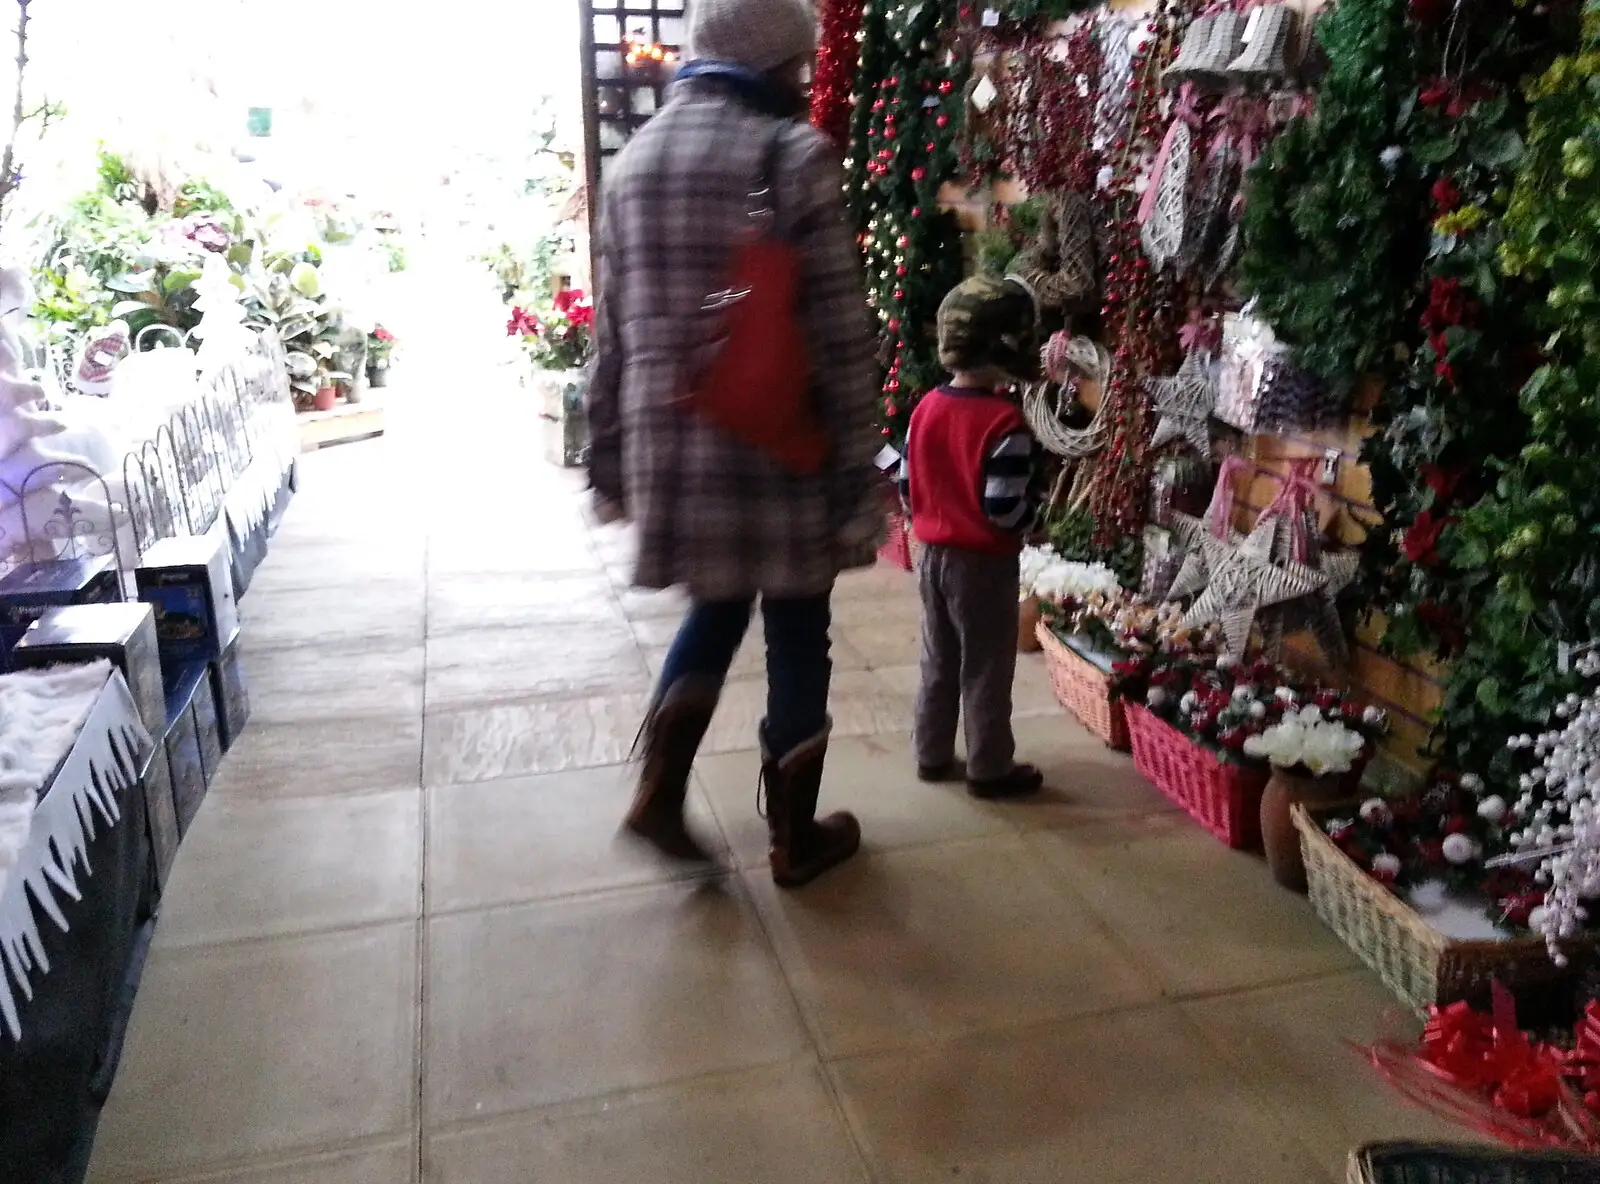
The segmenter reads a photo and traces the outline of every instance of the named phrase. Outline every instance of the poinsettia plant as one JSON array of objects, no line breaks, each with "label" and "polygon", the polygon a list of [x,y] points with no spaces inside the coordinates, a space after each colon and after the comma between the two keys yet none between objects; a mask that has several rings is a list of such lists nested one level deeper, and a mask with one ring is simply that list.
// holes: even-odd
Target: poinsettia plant
[{"label": "poinsettia plant", "polygon": [[1312,722],[1308,709],[1362,737],[1364,751],[1387,731],[1388,718],[1380,708],[1366,706],[1335,688],[1297,683],[1286,669],[1262,658],[1250,663],[1231,656],[1190,652],[1141,655],[1113,665],[1115,695],[1142,704],[1195,742],[1215,752],[1224,762],[1260,765],[1270,759],[1264,751],[1249,752],[1248,743],[1289,718],[1306,727]]},{"label": "poinsettia plant", "polygon": [[594,307],[586,293],[575,288],[558,293],[549,309],[541,311],[515,307],[507,326],[508,336],[520,338],[524,349],[536,368],[557,371],[580,368],[590,359],[593,347]]},{"label": "poinsettia plant", "polygon": [[399,340],[392,332],[380,324],[375,327],[368,336],[367,349],[367,359],[370,367],[376,369],[386,367]]}]

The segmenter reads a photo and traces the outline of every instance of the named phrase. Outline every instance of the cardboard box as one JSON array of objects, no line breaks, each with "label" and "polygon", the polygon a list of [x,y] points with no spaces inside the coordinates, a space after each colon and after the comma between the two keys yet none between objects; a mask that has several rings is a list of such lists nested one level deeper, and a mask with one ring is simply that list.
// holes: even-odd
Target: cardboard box
[{"label": "cardboard box", "polygon": [[158,742],[153,747],[140,776],[140,781],[146,805],[150,841],[158,893],[164,890],[181,838],[167,752],[164,742]]},{"label": "cardboard box", "polygon": [[235,744],[248,721],[250,708],[248,688],[241,662],[239,641],[235,641],[220,658],[210,664],[211,679],[222,746],[225,752]]},{"label": "cardboard box", "polygon": [[189,536],[159,540],[146,553],[135,573],[139,598],[153,607],[163,666],[174,671],[196,662],[202,663],[219,657],[239,633],[239,619],[224,532],[200,537]]},{"label": "cardboard box", "polygon": [[114,556],[102,555],[21,564],[0,580],[0,673],[8,668],[10,650],[21,638],[29,626],[49,608],[82,604],[117,603],[123,599]]},{"label": "cardboard box", "polygon": [[206,666],[197,664],[180,670],[170,683],[167,698],[167,725],[164,731],[164,740],[170,771],[175,811],[180,835],[186,835],[203,802],[208,786],[205,761],[198,729],[196,701],[203,687],[209,694],[209,682]]},{"label": "cardboard box", "polygon": [[153,611],[148,604],[132,603],[76,605],[49,609],[29,627],[11,653],[13,669],[30,669],[66,663],[83,663],[107,657],[121,670],[145,727],[153,739],[160,739],[166,732],[167,710]]}]

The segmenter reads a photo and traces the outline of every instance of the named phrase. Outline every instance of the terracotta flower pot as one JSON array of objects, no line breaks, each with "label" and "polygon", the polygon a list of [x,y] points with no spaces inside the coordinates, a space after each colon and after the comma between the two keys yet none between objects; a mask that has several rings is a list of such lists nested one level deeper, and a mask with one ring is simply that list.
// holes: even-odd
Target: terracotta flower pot
[{"label": "terracotta flower pot", "polygon": [[334,408],[337,398],[338,391],[336,386],[330,384],[319,389],[314,397],[313,407],[317,411],[329,411]]},{"label": "terracotta flower pot", "polygon": [[1266,786],[1260,806],[1262,837],[1268,864],[1275,880],[1286,889],[1304,894],[1307,890],[1307,879],[1299,837],[1292,819],[1292,809],[1296,804],[1311,806],[1328,805],[1350,797],[1356,774],[1352,773],[1315,777],[1297,775],[1274,768]]},{"label": "terracotta flower pot", "polygon": [[1033,653],[1038,652],[1043,648],[1037,637],[1037,630],[1041,617],[1040,607],[1037,598],[1031,596],[1019,602],[1019,625],[1018,648],[1019,653]]}]

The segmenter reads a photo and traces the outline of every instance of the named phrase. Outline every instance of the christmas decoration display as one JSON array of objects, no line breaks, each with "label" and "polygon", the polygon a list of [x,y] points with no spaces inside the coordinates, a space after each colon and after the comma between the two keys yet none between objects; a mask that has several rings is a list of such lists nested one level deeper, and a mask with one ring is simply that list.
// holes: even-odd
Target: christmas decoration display
[{"label": "christmas decoration display", "polygon": [[[1600,1155],[1600,1003],[1588,1002],[1574,1028],[1551,1039],[1539,1039],[1520,1029],[1511,991],[1495,983],[1491,1010],[1480,1011],[1463,1002],[1431,1008],[1420,1041],[1384,1040],[1364,1051],[1377,1071],[1409,1101],[1507,1146],[1527,1150],[1565,1149]],[[1588,1172],[1590,1165],[1573,1165],[1574,1172]]]},{"label": "christmas decoration display", "polygon": [[1316,718],[1335,724],[1361,738],[1363,751],[1386,732],[1387,715],[1334,688],[1300,682],[1285,668],[1266,660],[1247,662],[1234,656],[1177,647],[1127,659],[1114,666],[1119,696],[1139,703],[1193,741],[1216,753],[1223,761],[1264,767],[1269,756],[1263,750],[1249,751],[1248,742],[1289,719],[1299,728],[1310,728]]},{"label": "christmas decoration display", "polygon": [[[1521,853],[1538,857],[1537,881],[1548,886],[1544,904],[1529,917],[1530,926],[1545,937],[1555,963],[1565,966],[1567,959],[1560,942],[1573,938],[1591,921],[1585,902],[1600,896],[1600,691],[1581,697],[1573,692],[1555,709],[1556,716],[1569,722],[1535,737],[1520,735],[1508,741],[1512,749],[1531,749],[1540,763],[1520,780],[1522,792],[1509,814],[1523,824],[1510,841]],[[1600,673],[1600,653],[1591,650],[1579,659],[1578,672],[1589,679]]]},{"label": "christmas decoration display", "polygon": [[1271,553],[1277,526],[1269,520],[1260,524],[1245,538],[1230,530],[1224,538],[1217,538],[1202,520],[1181,514],[1174,516],[1173,529],[1186,549],[1185,559],[1169,595],[1179,597],[1200,593],[1185,618],[1191,625],[1214,621],[1221,623],[1230,654],[1243,655],[1248,648],[1257,615],[1264,609],[1323,591],[1329,579],[1317,570],[1296,563],[1276,564]]},{"label": "christmas decoration display", "polygon": [[1600,632],[1600,592],[1591,542],[1600,528],[1600,457],[1593,448],[1598,414],[1592,395],[1600,384],[1600,323],[1595,316],[1594,277],[1600,242],[1600,98],[1593,83],[1600,68],[1600,7],[1590,2],[1584,9],[1580,52],[1557,58],[1527,89],[1531,104],[1524,138],[1527,146],[1505,211],[1501,267],[1545,297],[1529,305],[1545,353],[1543,362],[1523,387],[1518,402],[1527,429],[1522,449],[1489,492],[1463,513],[1450,544],[1450,563],[1478,590],[1461,652],[1452,659],[1441,718],[1444,756],[1462,766],[1482,768],[1498,792],[1506,789],[1517,772],[1515,755],[1495,745],[1491,737],[1538,731],[1552,706],[1580,687],[1570,663],[1559,661],[1563,641]]},{"label": "christmas decoration display", "polygon": [[[1365,596],[1384,616],[1383,646],[1391,652],[1453,656],[1464,640],[1462,623],[1475,615],[1487,589],[1478,562],[1456,569],[1449,557],[1458,552],[1455,523],[1488,491],[1495,468],[1516,458],[1527,437],[1524,415],[1504,393],[1523,384],[1536,361],[1537,332],[1527,314],[1541,295],[1531,285],[1502,275],[1498,262],[1508,187],[1524,152],[1520,133],[1528,113],[1515,84],[1522,76],[1537,72],[1552,40],[1549,20],[1530,7],[1506,1],[1490,4],[1465,38],[1456,37],[1459,66],[1446,75],[1422,80],[1407,148],[1434,175],[1423,217],[1432,243],[1425,271],[1428,287],[1409,364],[1401,380],[1387,387],[1370,416],[1381,430],[1369,438],[1362,455],[1371,472],[1374,505],[1389,528],[1370,537],[1365,552]],[[1424,8],[1416,34],[1426,47],[1449,35],[1449,23]]]},{"label": "christmas decoration display", "polygon": [[1359,733],[1336,719],[1328,719],[1320,707],[1309,705],[1283,715],[1279,722],[1246,739],[1243,750],[1247,756],[1265,760],[1276,768],[1318,777],[1351,772],[1367,746],[1367,740]]},{"label": "christmas decoration display", "polygon": [[857,97],[846,183],[866,258],[869,301],[880,324],[884,368],[882,431],[892,445],[901,446],[915,400],[942,378],[936,357],[934,323],[940,301],[961,278],[961,238],[953,216],[939,206],[939,191],[956,167],[954,136],[959,126],[964,66],[948,58],[943,42],[943,11],[939,4],[880,0],[863,6]]},{"label": "christmas decoration display", "polygon": [[1208,353],[1195,349],[1190,350],[1178,372],[1170,378],[1153,378],[1143,380],[1161,416],[1151,440],[1150,448],[1159,448],[1172,441],[1183,439],[1202,457],[1210,458],[1209,421],[1217,400],[1217,392],[1214,367]]},{"label": "christmas decoration display", "polygon": [[1247,173],[1239,280],[1242,291],[1257,298],[1259,314],[1293,350],[1296,364],[1347,400],[1359,380],[1368,373],[1390,378],[1397,367],[1396,350],[1418,301],[1426,237],[1416,231],[1424,194],[1417,159],[1402,146],[1411,111],[1406,92],[1419,70],[1414,40],[1407,25],[1407,0],[1343,0],[1316,28],[1330,64],[1312,113],[1294,118]]},{"label": "christmas decoration display", "polygon": [[857,37],[862,26],[863,0],[824,0],[820,7],[819,34],[810,95],[810,112],[812,125],[835,141],[842,153],[848,146],[851,118],[851,101],[859,55]]}]

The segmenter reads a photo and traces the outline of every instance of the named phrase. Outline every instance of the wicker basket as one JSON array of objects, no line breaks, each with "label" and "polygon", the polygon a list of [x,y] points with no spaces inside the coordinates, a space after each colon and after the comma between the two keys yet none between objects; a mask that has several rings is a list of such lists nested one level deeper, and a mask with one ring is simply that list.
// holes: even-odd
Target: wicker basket
[{"label": "wicker basket", "polygon": [[1301,841],[1311,901],[1319,917],[1409,1006],[1420,1014],[1430,1007],[1464,1000],[1481,1002],[1493,980],[1513,989],[1561,978],[1567,973],[1553,964],[1543,938],[1529,937],[1498,940],[1456,940],[1439,933],[1405,902],[1352,861],[1325,832],[1322,822],[1337,811],[1295,806],[1294,819]]},{"label": "wicker basket", "polygon": [[1347,1184],[1593,1184],[1600,1179],[1600,1157],[1573,1152],[1514,1152],[1483,1146],[1462,1146],[1403,1143],[1379,1143],[1360,1148],[1350,1154]]},{"label": "wicker basket", "polygon": [[1036,627],[1035,635],[1044,654],[1051,684],[1057,698],[1084,726],[1111,748],[1124,752],[1129,746],[1129,734],[1122,701],[1111,694],[1111,675],[1103,671],[1063,642],[1042,620]]},{"label": "wicker basket", "polygon": [[1269,771],[1227,763],[1137,703],[1124,704],[1134,763],[1138,771],[1214,836],[1234,850],[1261,850],[1260,806]]}]

